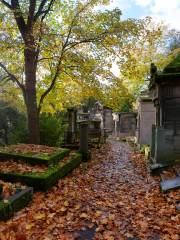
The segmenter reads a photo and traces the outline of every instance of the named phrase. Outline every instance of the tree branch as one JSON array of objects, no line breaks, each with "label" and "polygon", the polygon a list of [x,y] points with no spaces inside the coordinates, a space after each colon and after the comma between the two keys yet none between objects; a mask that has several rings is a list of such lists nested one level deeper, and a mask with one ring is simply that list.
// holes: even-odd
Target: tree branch
[{"label": "tree branch", "polygon": [[49,12],[55,0],[51,0],[47,8],[48,9],[44,9],[45,6],[47,2],[47,0],[42,0],[42,1],[37,12],[34,17],[34,22],[37,21],[38,18],[42,15],[43,15],[41,21],[43,21],[46,16]]},{"label": "tree branch", "polygon": [[26,24],[22,14],[22,12],[20,8],[19,1],[17,0],[11,0],[11,4],[14,15],[16,21],[20,32],[22,36],[24,41],[26,41],[25,37],[26,29]]},{"label": "tree branch", "polygon": [[24,90],[24,85],[19,82],[19,80],[15,77],[16,76],[9,72],[9,70],[1,63],[0,63],[0,67],[6,72],[9,78],[10,79],[17,84],[19,88],[22,88],[20,89],[24,91],[25,89]]},{"label": "tree branch", "polygon": [[40,99],[38,108],[38,112],[40,113],[42,106],[43,102],[45,98],[54,87],[58,76],[59,76],[60,68],[62,60],[63,54],[61,54],[61,56],[56,67],[56,71],[54,76],[52,80],[50,85],[41,96]]},{"label": "tree branch", "polygon": [[[61,63],[62,63],[63,56],[65,52],[76,45],[77,45],[83,42],[88,42],[91,40],[84,40],[75,44],[75,42],[73,46],[72,46],[66,49],[66,47],[70,44],[68,44],[70,36],[71,36],[72,30],[75,25],[74,24],[76,19],[79,15],[80,13],[84,11],[87,6],[91,4],[92,0],[90,0],[90,1],[86,3],[84,7],[77,12],[72,20],[71,24],[70,24],[68,33],[64,44],[63,44],[60,57],[56,67],[56,71],[54,76],[52,80],[50,85],[41,96],[40,99],[38,109],[39,113],[41,110],[42,105],[45,98],[53,88],[55,85],[57,79],[59,75]],[[50,2],[49,7],[51,7],[50,4],[52,4],[53,4],[54,0],[51,0],[51,3]],[[49,9],[50,11],[50,8]],[[43,17],[42,18],[43,20]]]},{"label": "tree branch", "polygon": [[31,29],[33,25],[34,15],[35,10],[36,6],[36,0],[30,0],[29,10],[27,23],[27,27],[30,29]]},{"label": "tree branch", "polygon": [[2,5],[3,4],[8,8],[12,10],[12,6],[4,0],[0,0],[1,3],[2,1]]},{"label": "tree branch", "polygon": [[36,13],[34,17],[34,21],[36,21],[42,13],[44,7],[47,1],[48,0],[42,0],[39,7],[37,12]]}]

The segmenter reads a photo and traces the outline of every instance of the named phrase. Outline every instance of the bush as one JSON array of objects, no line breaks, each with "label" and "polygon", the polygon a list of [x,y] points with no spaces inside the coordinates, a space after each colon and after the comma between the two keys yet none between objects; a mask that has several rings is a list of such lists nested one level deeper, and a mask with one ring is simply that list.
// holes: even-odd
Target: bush
[{"label": "bush", "polygon": [[[12,144],[23,143],[27,143],[28,138],[27,123],[26,117],[24,113],[20,112],[14,107],[10,106],[7,102],[0,101],[0,145]],[[64,139],[64,133],[67,128],[67,124],[64,123],[64,114],[57,113],[55,114],[42,113],[40,116],[40,134],[41,144],[51,146],[55,146],[59,147]]]},{"label": "bush", "polygon": [[26,142],[27,140],[27,135],[26,118],[24,113],[19,112],[16,108],[11,106],[7,103],[2,101],[0,101],[0,145],[8,144],[12,144],[22,142]]},{"label": "bush", "polygon": [[62,143],[64,139],[64,134],[67,128],[67,124],[66,124],[63,122],[64,118],[64,116],[59,114],[54,114],[54,115],[47,113],[42,113],[40,116],[40,143],[44,145],[53,146],[59,147]]}]

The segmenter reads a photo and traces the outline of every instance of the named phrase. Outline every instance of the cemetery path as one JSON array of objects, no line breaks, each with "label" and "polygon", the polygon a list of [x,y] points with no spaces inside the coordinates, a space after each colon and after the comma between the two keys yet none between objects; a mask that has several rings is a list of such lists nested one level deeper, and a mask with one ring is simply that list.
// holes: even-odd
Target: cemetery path
[{"label": "cemetery path", "polygon": [[92,160],[87,163],[84,163],[70,175],[63,179],[54,187],[46,193],[36,192],[32,204],[27,208],[21,211],[11,220],[5,223],[0,222],[0,239],[4,240],[9,239],[34,240],[38,239],[47,240],[54,240],[58,239],[63,240],[80,239],[115,240],[136,240],[141,239],[148,240],[178,240],[180,229],[180,214],[176,212],[174,201],[179,199],[180,191],[176,190],[165,195],[160,192],[158,177],[151,177],[147,170],[146,163],[142,154],[134,153],[128,144],[121,142],[111,140],[99,150],[93,150],[92,155]]}]

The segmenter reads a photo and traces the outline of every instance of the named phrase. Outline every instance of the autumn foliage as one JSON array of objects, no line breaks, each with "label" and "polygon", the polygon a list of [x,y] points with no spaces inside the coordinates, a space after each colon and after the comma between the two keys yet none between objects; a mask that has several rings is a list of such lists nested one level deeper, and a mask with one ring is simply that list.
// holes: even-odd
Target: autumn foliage
[{"label": "autumn foliage", "polygon": [[62,239],[84,239],[111,240],[115,239],[119,240],[128,239],[150,239],[179,240],[179,232],[180,214],[177,212],[175,204],[179,196],[179,190],[164,194],[160,191],[159,184],[159,177],[153,177],[149,174],[146,162],[142,154],[132,152],[129,146],[124,143],[114,142],[111,141],[99,150],[93,150],[91,161],[83,164],[71,174],[58,182],[59,183],[46,193],[35,192],[33,202],[25,209],[16,214],[14,218],[5,223],[0,221],[0,239],[4,240],[9,239],[19,239],[23,240],[32,239],[42,239],[47,240]]}]

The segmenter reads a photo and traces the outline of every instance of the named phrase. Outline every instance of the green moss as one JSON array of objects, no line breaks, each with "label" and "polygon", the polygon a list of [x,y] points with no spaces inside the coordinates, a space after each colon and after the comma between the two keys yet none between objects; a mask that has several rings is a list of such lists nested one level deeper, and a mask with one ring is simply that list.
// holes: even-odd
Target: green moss
[{"label": "green moss", "polygon": [[78,153],[76,153],[68,162],[63,165],[59,165],[59,164],[49,166],[49,167],[45,172],[41,173],[25,173],[27,174],[10,172],[8,173],[0,172],[0,178],[7,181],[17,182],[21,182],[33,187],[34,189],[39,190],[45,191],[47,190],[55,184],[59,179],[63,177],[70,172],[81,163],[82,158],[82,154]]},{"label": "green moss", "polygon": [[30,153],[25,154],[9,153],[0,151],[0,159],[4,159],[5,158],[7,159],[22,160],[28,163],[33,165],[34,164],[43,164],[48,165],[56,163],[61,159],[68,155],[70,151],[69,149],[65,149],[65,148],[57,151],[53,154],[47,156],[47,155],[40,154],[30,155]]},{"label": "green moss", "polygon": [[164,72],[167,73],[174,73],[172,72],[177,73],[179,72],[180,74],[180,54],[178,54],[178,56],[169,64],[165,67]]},{"label": "green moss", "polygon": [[82,156],[82,161],[85,162],[86,162],[91,159],[91,152],[89,151],[86,152],[82,151],[78,151]]}]

